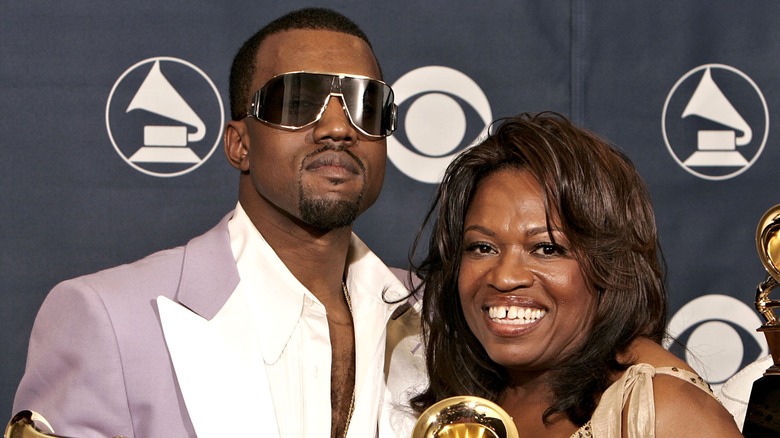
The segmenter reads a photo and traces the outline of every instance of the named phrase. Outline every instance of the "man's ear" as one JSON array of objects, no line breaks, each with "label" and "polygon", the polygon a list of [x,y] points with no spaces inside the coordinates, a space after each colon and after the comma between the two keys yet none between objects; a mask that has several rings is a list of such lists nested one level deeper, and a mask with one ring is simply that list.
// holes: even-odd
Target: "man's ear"
[{"label": "man's ear", "polygon": [[247,125],[243,120],[235,121],[228,121],[224,131],[224,150],[229,163],[235,168],[244,172],[249,171],[249,162],[248,158],[249,150],[249,135]]}]

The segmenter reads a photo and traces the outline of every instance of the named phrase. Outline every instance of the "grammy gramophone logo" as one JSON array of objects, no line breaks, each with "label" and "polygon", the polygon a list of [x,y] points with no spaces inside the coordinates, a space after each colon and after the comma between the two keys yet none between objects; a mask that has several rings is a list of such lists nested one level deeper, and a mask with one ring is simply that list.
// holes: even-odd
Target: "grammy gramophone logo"
[{"label": "grammy gramophone logo", "polygon": [[181,175],[196,169],[210,157],[220,142],[224,123],[224,107],[216,87],[212,81],[201,69],[184,60],[168,57],[155,57],[138,62],[123,73],[115,83],[110,93],[106,107],[106,124],[109,137],[118,154],[132,167],[139,171],[153,176],[170,177]]},{"label": "grammy gramophone logo", "polygon": [[693,69],[680,78],[671,90],[664,105],[662,117],[662,131],[667,148],[678,164],[690,173],[704,179],[721,180],[734,177],[747,170],[759,157],[766,143],[769,130],[769,115],[767,105],[761,91],[752,79],[742,72],[730,66],[719,64],[706,64]]}]

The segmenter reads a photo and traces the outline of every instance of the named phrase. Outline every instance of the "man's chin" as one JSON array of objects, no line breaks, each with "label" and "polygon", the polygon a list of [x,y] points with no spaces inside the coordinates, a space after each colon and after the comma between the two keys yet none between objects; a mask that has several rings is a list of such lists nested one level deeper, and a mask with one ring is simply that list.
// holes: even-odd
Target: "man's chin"
[{"label": "man's chin", "polygon": [[300,209],[301,219],[306,223],[322,231],[328,231],[351,226],[360,214],[360,200],[343,200],[321,199],[312,199],[302,198],[300,205]]}]

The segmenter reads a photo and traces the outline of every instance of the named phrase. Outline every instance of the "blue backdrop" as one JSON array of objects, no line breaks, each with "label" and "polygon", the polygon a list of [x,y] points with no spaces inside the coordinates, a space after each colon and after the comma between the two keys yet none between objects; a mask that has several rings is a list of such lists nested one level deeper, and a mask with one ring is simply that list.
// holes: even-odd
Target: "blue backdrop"
[{"label": "blue backdrop", "polygon": [[[755,249],[754,236],[759,217],[779,200],[772,179],[780,154],[772,121],[780,102],[780,29],[777,25],[780,3],[769,1],[691,0],[684,2],[598,1],[574,0],[469,2],[465,1],[314,1],[345,13],[361,25],[372,40],[388,83],[395,87],[401,111],[399,130],[389,143],[389,161],[384,191],[376,205],[357,222],[357,233],[391,266],[405,267],[408,251],[443,167],[481,133],[488,120],[525,111],[556,110],[618,144],[636,162],[653,195],[668,267],[672,318],[669,328],[690,350],[676,349],[715,386],[767,351],[762,337],[754,330],[762,323],[752,306],[756,284],[765,276]],[[228,67],[239,45],[267,21],[308,2],[177,0],[0,2],[0,142],[0,287],[3,361],[0,365],[0,410],[10,417],[13,394],[24,367],[27,343],[34,316],[45,295],[58,281],[133,260],[160,249],[178,245],[213,226],[236,202],[237,174],[225,161],[219,140],[226,115]]]}]

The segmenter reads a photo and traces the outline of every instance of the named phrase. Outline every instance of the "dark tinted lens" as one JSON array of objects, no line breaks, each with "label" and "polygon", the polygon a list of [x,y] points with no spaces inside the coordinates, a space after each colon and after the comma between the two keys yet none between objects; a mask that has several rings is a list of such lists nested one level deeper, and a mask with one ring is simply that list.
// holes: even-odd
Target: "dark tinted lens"
[{"label": "dark tinted lens", "polygon": [[326,76],[301,73],[285,74],[268,81],[261,90],[260,104],[257,117],[267,122],[283,126],[296,127],[304,126],[316,120],[330,91],[330,78]]},{"label": "dark tinted lens", "polygon": [[384,135],[388,133],[385,125],[386,115],[392,103],[392,92],[389,86],[377,81],[347,77],[342,80],[342,89],[345,101],[352,119],[353,123],[370,135]]},{"label": "dark tinted lens", "polygon": [[340,94],[347,109],[352,123],[366,134],[376,136],[390,135],[393,128],[392,108],[393,104],[393,93],[389,86],[379,81],[370,79],[328,74],[298,72],[280,75],[268,81],[257,93],[253,115],[264,122],[291,128],[301,128],[318,120],[331,94]]},{"label": "dark tinted lens", "polygon": [[276,77],[267,82],[259,92],[259,98],[255,109],[256,113],[255,116],[260,119],[269,123],[280,124],[283,117],[282,113],[285,88],[283,77]]}]

